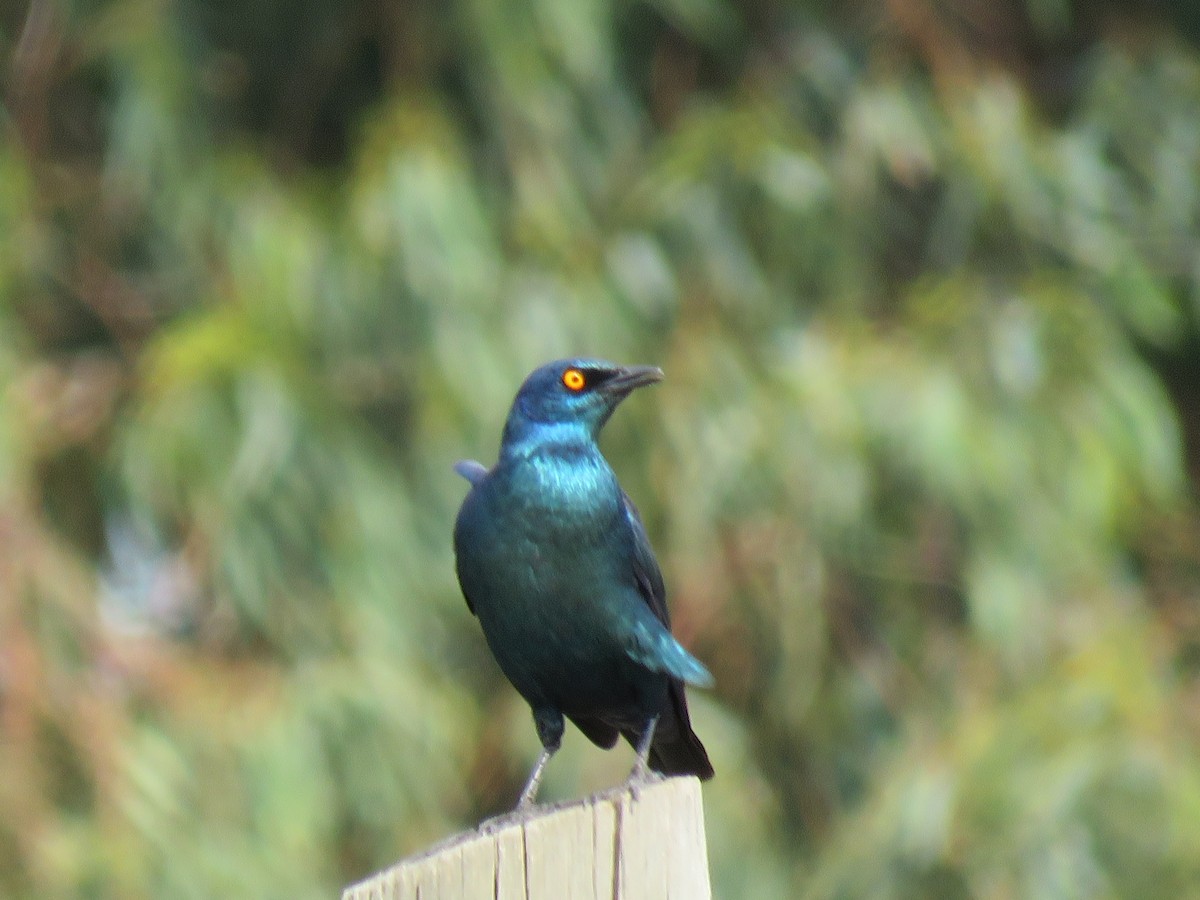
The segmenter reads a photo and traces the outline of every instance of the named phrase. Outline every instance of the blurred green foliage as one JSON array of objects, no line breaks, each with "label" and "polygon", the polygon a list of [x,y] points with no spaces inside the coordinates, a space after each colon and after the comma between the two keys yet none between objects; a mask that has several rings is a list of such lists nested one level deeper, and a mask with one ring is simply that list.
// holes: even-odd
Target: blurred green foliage
[{"label": "blurred green foliage", "polygon": [[[16,897],[328,897],[344,884],[510,804],[537,746],[525,707],[499,675],[453,581],[449,532],[464,486],[449,470],[455,458],[492,456],[509,400],[526,370],[575,352],[664,366],[668,382],[622,409],[604,446],[647,518],[671,588],[676,630],[718,675],[714,693],[694,693],[695,718],[719,773],[706,792],[712,872],[719,897],[902,898],[1185,897],[1200,886],[1200,183],[1200,20],[1187,2],[943,4],[692,0],[427,3],[39,0],[0,8],[0,741],[0,895]],[[547,796],[572,797],[623,778],[630,753],[601,754],[574,734],[548,774]]]}]

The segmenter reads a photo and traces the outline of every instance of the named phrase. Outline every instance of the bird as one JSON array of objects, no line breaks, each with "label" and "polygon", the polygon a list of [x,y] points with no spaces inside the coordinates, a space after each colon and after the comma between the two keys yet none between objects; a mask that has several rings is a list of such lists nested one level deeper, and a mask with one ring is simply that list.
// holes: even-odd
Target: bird
[{"label": "bird", "polygon": [[714,775],[705,747],[691,726],[684,686],[712,687],[711,673],[671,635],[664,579],[639,513],[597,445],[597,436],[618,405],[636,389],[662,381],[663,370],[652,366],[621,366],[599,359],[579,358],[553,361],[534,370],[519,388],[505,422],[497,462],[491,469],[473,460],[460,460],[453,468],[471,484],[454,523],[455,570],[468,608],[477,617],[490,650],[505,676],[529,705],[542,749],[517,802],[517,811],[533,806],[545,766],[560,746],[567,718],[598,747],[610,750],[622,736],[638,751],[630,783],[667,775],[694,775],[705,781]]}]

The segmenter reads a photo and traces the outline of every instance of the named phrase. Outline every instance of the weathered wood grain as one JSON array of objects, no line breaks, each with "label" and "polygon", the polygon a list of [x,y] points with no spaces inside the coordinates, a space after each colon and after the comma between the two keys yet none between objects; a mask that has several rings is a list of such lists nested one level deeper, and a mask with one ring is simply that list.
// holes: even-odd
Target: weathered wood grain
[{"label": "weathered wood grain", "polygon": [[598,795],[570,805],[540,808],[523,819],[498,820],[472,832],[464,833],[345,890],[342,900],[711,900],[700,784],[694,777],[672,779]]}]

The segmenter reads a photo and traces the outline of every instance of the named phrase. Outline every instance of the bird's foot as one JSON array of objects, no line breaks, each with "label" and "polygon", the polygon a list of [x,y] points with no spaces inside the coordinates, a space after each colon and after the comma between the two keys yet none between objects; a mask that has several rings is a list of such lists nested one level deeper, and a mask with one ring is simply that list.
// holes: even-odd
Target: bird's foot
[{"label": "bird's foot", "polygon": [[626,781],[626,787],[635,802],[640,800],[641,789],[652,786],[665,780],[665,776],[649,768],[645,760],[639,759],[635,765]]},{"label": "bird's foot", "polygon": [[526,804],[519,805],[510,812],[501,814],[485,820],[480,823],[476,829],[479,834],[490,837],[510,827],[523,824],[535,815],[537,811],[537,804],[531,802]]},{"label": "bird's foot", "polygon": [[628,788],[634,800],[640,800],[640,788],[663,780],[664,776],[650,768],[649,757],[653,739],[659,717],[655,715],[649,720],[637,744],[636,751],[636,762],[626,782]]}]

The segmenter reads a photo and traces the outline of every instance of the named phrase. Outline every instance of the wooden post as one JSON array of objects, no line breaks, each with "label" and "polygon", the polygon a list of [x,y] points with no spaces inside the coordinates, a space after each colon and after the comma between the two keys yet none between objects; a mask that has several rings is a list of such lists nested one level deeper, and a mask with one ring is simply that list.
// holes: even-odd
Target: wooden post
[{"label": "wooden post", "polygon": [[699,781],[687,776],[602,794],[567,805],[535,809],[527,818],[463,834],[345,890],[341,900],[711,900]]}]

